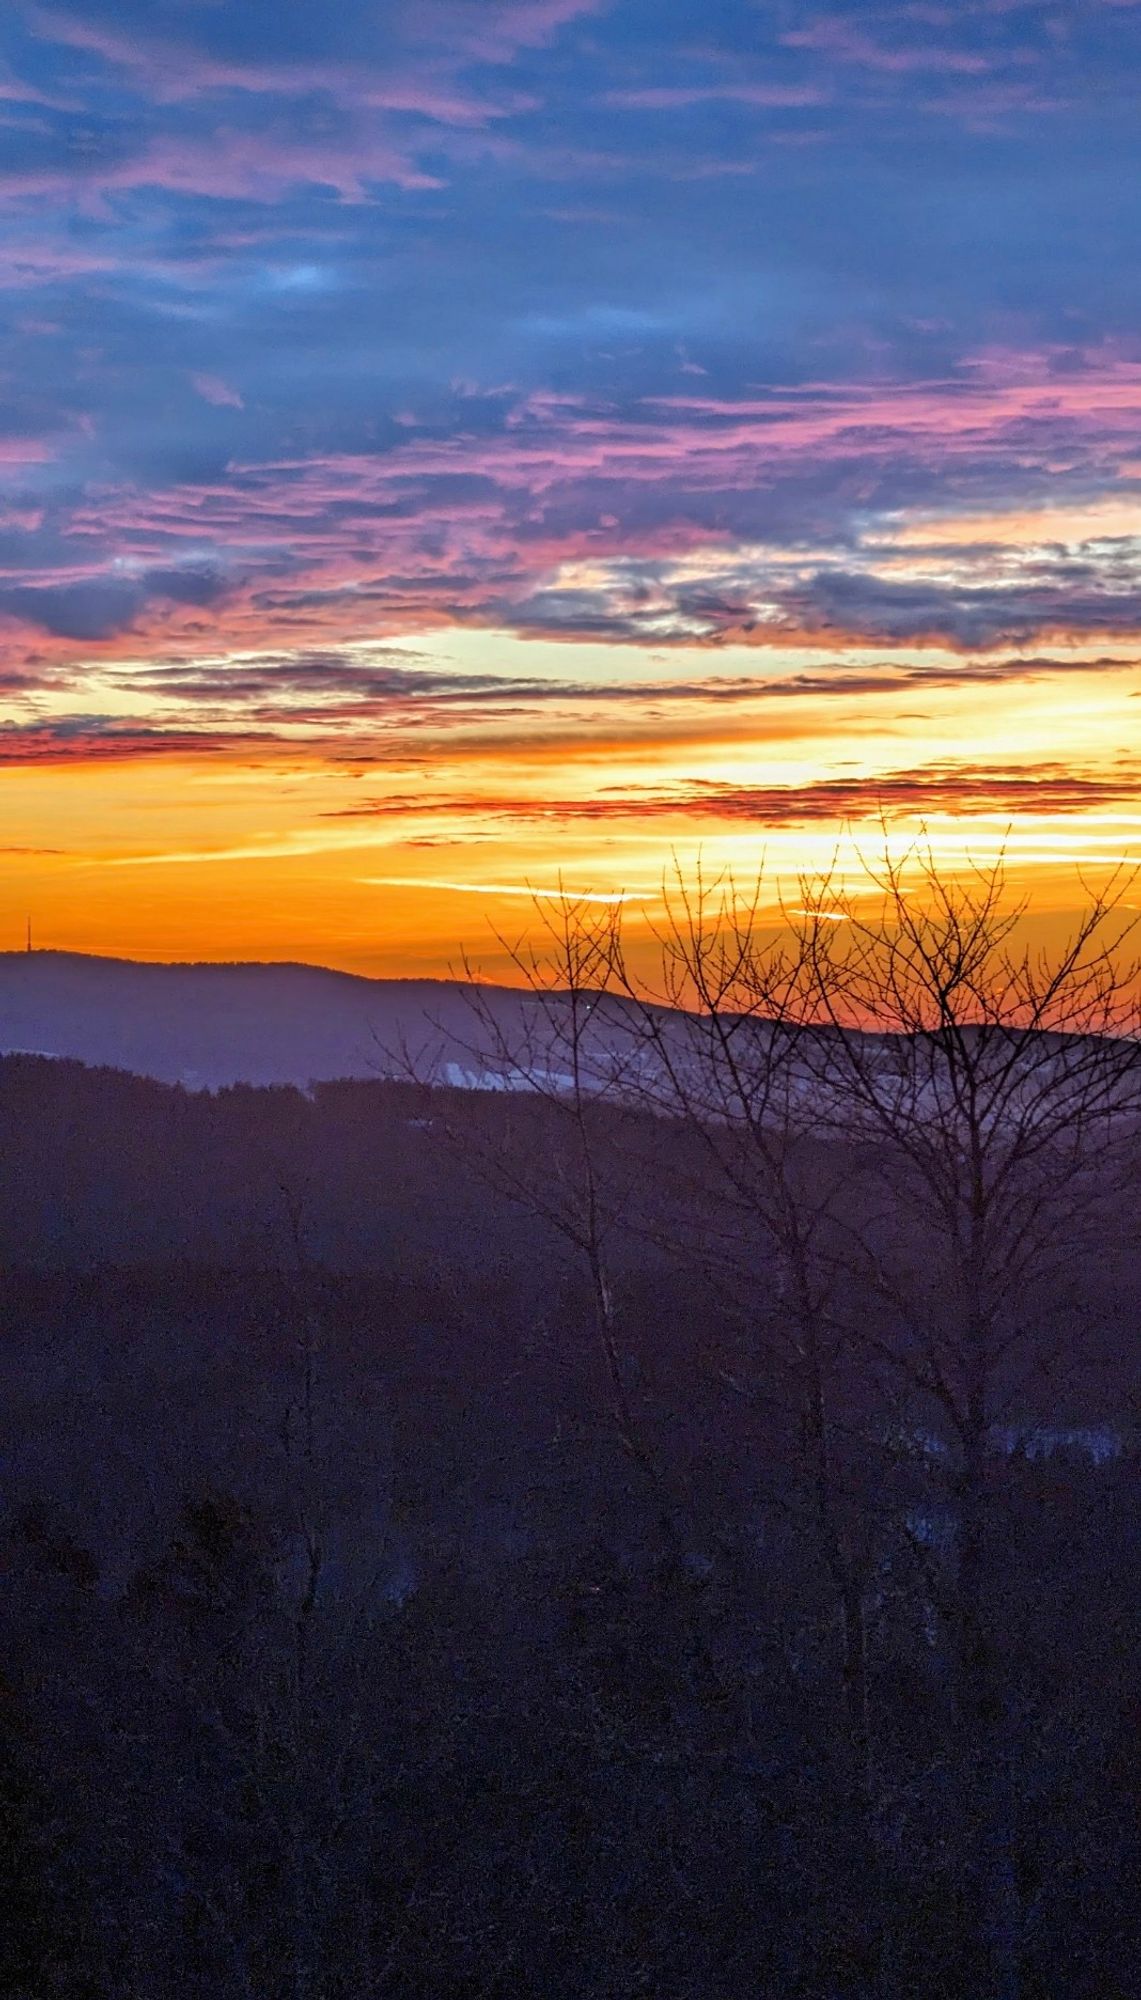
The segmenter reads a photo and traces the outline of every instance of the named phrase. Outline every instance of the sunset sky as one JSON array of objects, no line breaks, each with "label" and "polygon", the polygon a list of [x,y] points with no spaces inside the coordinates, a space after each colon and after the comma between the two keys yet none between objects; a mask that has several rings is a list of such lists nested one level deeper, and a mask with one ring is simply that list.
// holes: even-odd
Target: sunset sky
[{"label": "sunset sky", "polygon": [[29,913],[38,943],[155,958],[299,958],[385,974],[438,969],[524,908],[528,884],[652,900],[669,857],[750,871],[764,854],[775,887],[871,839],[882,814],[900,843],[925,824],[938,857],[1007,852],[1041,911],[1074,903],[1079,872],[1141,854],[1141,12],[1136,0],[838,0],[240,0],[7,0],[0,29],[0,846],[0,949],[21,944]]}]

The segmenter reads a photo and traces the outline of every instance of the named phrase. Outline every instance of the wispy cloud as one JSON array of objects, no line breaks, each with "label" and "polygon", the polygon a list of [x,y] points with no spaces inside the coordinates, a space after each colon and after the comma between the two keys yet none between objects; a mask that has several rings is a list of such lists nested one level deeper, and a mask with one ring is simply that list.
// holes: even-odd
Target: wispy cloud
[{"label": "wispy cloud", "polygon": [[[0,584],[0,615],[28,633],[101,642],[131,631],[200,651],[203,611],[217,607],[235,644],[337,640],[466,624],[615,641],[786,644],[791,636],[997,648],[1073,635],[1130,637],[1141,632],[1141,539],[1105,536],[1096,523],[1107,494],[1139,504],[1141,481],[1135,443],[1141,412],[1141,362],[1104,347],[1028,354],[983,350],[943,379],[882,385],[809,382],[745,398],[677,392],[641,398],[623,411],[583,393],[454,393],[449,425],[404,419],[373,445],[263,460],[232,457],[212,475],[144,486],[123,480],[59,500],[11,545],[20,569]],[[1084,496],[1094,500],[1090,537],[1066,546],[971,542],[955,529],[954,510],[1027,512],[1045,491],[1078,518]],[[240,423],[245,400],[225,377],[195,371],[194,401]],[[905,499],[929,517],[941,506],[950,534],[901,554]],[[78,463],[92,448],[82,431],[55,451]],[[19,461],[42,457],[39,440],[18,439]]]},{"label": "wispy cloud", "polygon": [[360,877],[365,886],[411,888],[477,896],[485,900],[518,899],[534,903],[619,905],[645,901],[644,892],[606,892],[530,883],[514,884],[458,881],[419,876],[386,876]]},{"label": "wispy cloud", "polygon": [[1141,839],[1141,759],[1108,769],[1070,770],[1058,762],[986,767],[952,762],[795,785],[739,785],[696,778],[664,786],[609,786],[594,796],[533,799],[482,794],[427,797],[397,795],[364,802],[348,810],[348,816],[395,821],[411,817],[533,824],[583,821],[658,820],[739,823],[760,828],[888,819],[918,819],[947,814],[1003,821],[1049,819],[1113,808],[1113,828],[1133,827]]}]

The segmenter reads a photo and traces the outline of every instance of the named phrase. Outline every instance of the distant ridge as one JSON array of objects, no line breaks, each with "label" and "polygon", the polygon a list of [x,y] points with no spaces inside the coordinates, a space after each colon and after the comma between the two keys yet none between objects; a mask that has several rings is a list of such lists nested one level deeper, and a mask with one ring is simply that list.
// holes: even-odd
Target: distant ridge
[{"label": "distant ridge", "polygon": [[[475,1039],[475,1025],[461,983],[429,979],[376,979],[302,963],[146,962],[65,951],[0,952],[0,1053],[31,1052],[112,1067],[194,1088],[215,1088],[235,1083],[308,1085],[325,1079],[374,1077],[400,1068],[391,1052],[406,1049],[414,1061],[438,1056],[448,1082],[479,1082],[479,1069],[463,1046]],[[508,988],[491,988],[484,995],[508,1023],[522,1020],[529,998]]]},{"label": "distant ridge", "polygon": [[[242,1084],[301,1088],[326,1081],[416,1075],[426,1081],[468,1088],[521,1088],[569,1085],[566,1051],[549,1015],[527,989],[480,984],[478,1013],[470,1003],[474,988],[461,982],[426,978],[373,978],[298,962],[148,962],[50,950],[0,952],[0,1055],[21,1053],[80,1061],[198,1090]],[[641,1035],[639,1011],[615,995],[593,1012],[583,1046],[584,1082],[599,1089],[623,1076],[636,1088],[672,1096],[664,1071]],[[836,1031],[825,1028],[795,1087],[823,1105],[828,1095],[829,1044]],[[901,1086],[893,1036],[866,1038],[882,1066],[884,1096],[925,1084],[915,1073]],[[655,1011],[668,1035],[686,1019],[669,1008]],[[675,1046],[675,1060],[688,1065],[685,1036]]]}]

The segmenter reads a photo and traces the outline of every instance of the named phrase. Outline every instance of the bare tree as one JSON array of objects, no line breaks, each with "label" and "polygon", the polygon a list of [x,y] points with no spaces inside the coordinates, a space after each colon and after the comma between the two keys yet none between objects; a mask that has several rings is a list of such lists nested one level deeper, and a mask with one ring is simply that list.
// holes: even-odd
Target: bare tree
[{"label": "bare tree", "polygon": [[[492,1137],[480,1138],[469,1120],[450,1134],[492,1185],[553,1230],[581,1261],[588,1280],[594,1329],[606,1379],[610,1412],[623,1447],[651,1478],[656,1476],[652,1450],[630,1389],[628,1364],[622,1352],[613,1282],[613,1251],[628,1202],[629,1185],[616,1176],[617,1157],[604,1128],[626,1099],[622,1084],[635,1044],[623,1051],[603,1023],[613,1019],[605,1004],[620,960],[621,905],[561,893],[534,896],[534,930],[514,940],[495,934],[522,990],[520,1005],[505,1013],[467,956],[461,962],[472,1026],[470,1039],[463,1044],[477,1072],[505,1095]],[[543,1158],[536,1158],[509,1100],[518,1095],[525,1119],[528,1099],[539,1098],[554,1115],[554,1144],[547,1138]],[[412,1064],[413,1072],[431,1083],[433,1070]]]},{"label": "bare tree", "polygon": [[[535,929],[519,944],[499,939],[526,995],[524,1008],[507,1016],[465,961],[474,1034],[467,1048],[476,1067],[547,1102],[560,1137],[541,1162],[525,1154],[502,1118],[478,1162],[487,1178],[552,1226],[584,1261],[617,1434],[656,1488],[662,1474],[644,1414],[629,1391],[610,1262],[619,1232],[639,1232],[704,1270],[742,1323],[746,1350],[740,1362],[712,1361],[723,1389],[792,1423],[794,1463],[768,1467],[770,1495],[824,1564],[841,1639],[841,1669],[854,1799],[866,1807],[871,1781],[865,1585],[872,1549],[851,1489],[853,1416],[844,1406],[842,1374],[850,1338],[835,1296],[843,1267],[847,1164],[837,1154],[804,1045],[816,1033],[807,999],[816,967],[804,938],[786,925],[762,922],[760,878],[745,895],[728,877],[687,883],[678,870],[666,885],[664,918],[654,931],[659,978],[652,994],[632,971],[624,947],[621,907],[572,898],[536,902]],[[661,1495],[667,1539],[681,1553],[675,1512]],[[471,1158],[473,1134],[466,1122],[456,1140]],[[646,1130],[659,1132],[647,1161]]]},{"label": "bare tree", "polygon": [[674,1122],[674,1178],[695,1160],[701,1164],[678,1205],[691,1224],[679,1244],[685,1256],[698,1258],[744,1326],[745,1351],[741,1366],[716,1365],[717,1377],[733,1394],[791,1423],[793,1457],[772,1483],[773,1498],[810,1540],[827,1573],[841,1630],[842,1678],[854,1796],[865,1807],[871,1788],[866,1596],[871,1544],[853,1496],[850,1462],[857,1421],[849,1400],[851,1338],[838,1290],[849,1256],[851,1169],[815,1087],[816,1012],[812,988],[820,973],[807,936],[771,905],[763,873],[744,886],[730,875],[686,879],[676,866],[664,884],[664,916],[656,927],[659,990],[649,995],[622,960],[611,983],[636,1005],[643,1059],[625,1082]]},{"label": "bare tree", "polygon": [[[608,1420],[625,1454],[637,1472],[671,1580],[680,1595],[689,1690],[715,1741],[730,1693],[694,1596],[683,1494],[670,1478],[634,1359],[626,1350],[613,1276],[620,1243],[637,1228],[647,1174],[645,1111],[655,1108],[643,1085],[646,1047],[639,1010],[631,1011],[623,991],[622,902],[561,894],[533,898],[534,927],[519,940],[496,936],[522,988],[520,1008],[504,1013],[468,958],[462,961],[473,1032],[465,1046],[478,1073],[490,1076],[503,1088],[485,1136],[469,1118],[451,1127],[451,1140],[487,1181],[552,1230],[569,1247],[587,1276],[594,1336],[603,1374]],[[542,1154],[537,1156],[528,1098],[544,1105]]]},{"label": "bare tree", "polygon": [[[896,859],[887,845],[853,893],[836,875],[802,886],[798,907],[767,918],[759,880],[744,894],[730,878],[668,882],[655,993],[627,965],[619,909],[570,898],[539,906],[539,938],[507,948],[529,1004],[510,1026],[478,984],[471,987],[480,1056],[507,1082],[543,1096],[564,1138],[541,1163],[498,1147],[484,1163],[494,1181],[550,1223],[585,1261],[617,1433],[653,1482],[660,1475],[641,1411],[629,1392],[614,1304],[611,1253],[636,1204],[604,1111],[627,1104],[671,1121],[654,1153],[654,1198],[665,1197],[669,1233],[737,1298],[751,1339],[747,1365],[717,1370],[734,1395],[782,1409],[797,1441],[781,1499],[809,1529],[832,1586],[854,1797],[866,1810],[875,1796],[868,1652],[869,1601],[888,1516],[904,1535],[945,1636],[957,1720],[945,1753],[954,1789],[954,1874],[961,1890],[963,1980],[979,1996],[1017,2000],[1026,1926],[1014,1875],[1013,1730],[1003,1679],[999,1432],[1030,1396],[1058,1395],[1065,1341],[1043,1304],[1095,1238],[1140,1128],[1141,1059],[1125,876],[1112,878],[1053,949],[1033,944],[1026,906],[1010,896],[1002,862],[951,877],[923,847]],[[941,1480],[942,1547],[900,1505],[904,1459],[865,1422],[877,1398],[931,1446],[929,1471]]]},{"label": "bare tree", "polygon": [[996,1429],[1031,1390],[1056,1392],[1063,1342],[1040,1325],[1049,1286],[1057,1290],[1096,1237],[1137,1133],[1141,1094],[1137,964],[1129,946],[1136,919],[1123,905],[1128,878],[1119,873],[1092,895],[1062,942],[1052,949],[1032,942],[1025,904],[1010,896],[1002,859],[957,878],[941,871],[926,846],[894,857],[886,847],[856,897],[833,878],[805,889],[801,937],[810,975],[801,997],[814,1032],[807,1046],[818,1098],[836,1133],[860,1138],[887,1197],[884,1220],[864,1244],[892,1330],[863,1329],[869,1348],[911,1392],[918,1418],[939,1430],[947,1474],[951,1560],[940,1564],[917,1541],[916,1550],[950,1634],[957,1709],[959,1828],[972,1992],[1010,2000],[1018,1993],[1021,1919],[1012,1868],[1010,1743],[1002,1680],[1000,1527],[996,1519]]}]

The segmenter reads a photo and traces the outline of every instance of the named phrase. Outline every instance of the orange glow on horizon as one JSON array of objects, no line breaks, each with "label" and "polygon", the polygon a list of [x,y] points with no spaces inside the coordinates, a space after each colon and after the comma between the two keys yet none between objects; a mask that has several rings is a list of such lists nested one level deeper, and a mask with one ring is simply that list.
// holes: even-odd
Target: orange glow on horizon
[{"label": "orange glow on horizon", "polygon": [[[754,694],[731,653],[708,686],[708,654],[665,662],[613,647],[586,652],[577,677],[645,679],[644,697],[591,700],[561,691],[516,702],[513,717],[456,707],[374,733],[301,732],[208,749],[134,746],[117,757],[83,743],[56,760],[11,765],[0,773],[5,857],[0,883],[0,939],[18,949],[29,913],[40,945],[154,959],[299,959],[383,975],[448,972],[465,946],[495,964],[489,922],[517,928],[529,888],[624,896],[636,929],[672,864],[753,877],[763,863],[774,901],[841,855],[850,871],[882,840],[881,817],[900,850],[925,826],[936,859],[951,870],[1005,851],[1010,882],[1044,915],[1082,902],[1081,878],[1141,859],[1141,771],[1130,755],[1141,671],[1125,658],[1079,672],[963,683],[955,674],[909,691],[870,688],[854,654],[829,690],[774,692],[772,669]],[[574,648],[501,640],[496,649],[516,673],[569,677]],[[681,690],[656,698],[653,676],[668,672]],[[787,677],[804,671],[794,656],[775,665]]]}]

